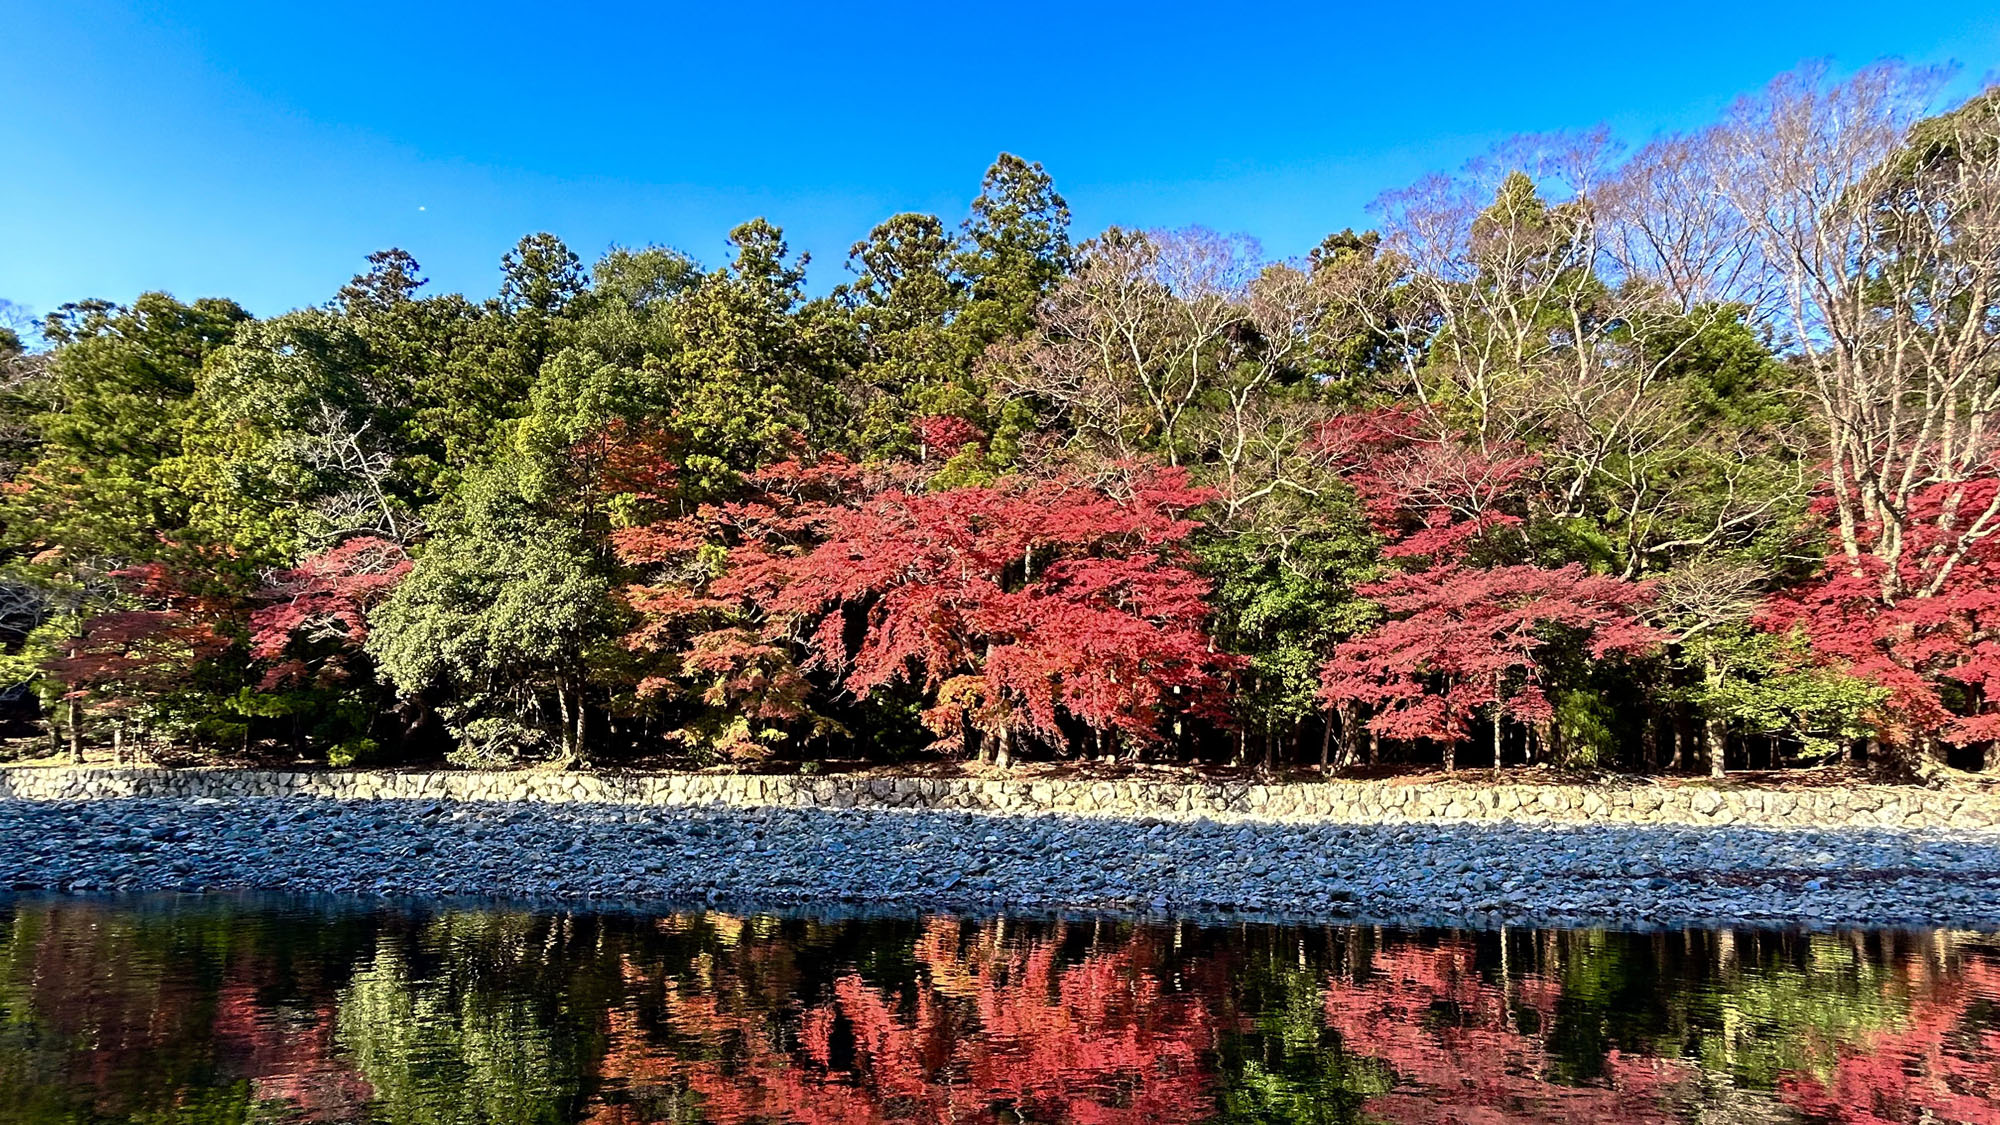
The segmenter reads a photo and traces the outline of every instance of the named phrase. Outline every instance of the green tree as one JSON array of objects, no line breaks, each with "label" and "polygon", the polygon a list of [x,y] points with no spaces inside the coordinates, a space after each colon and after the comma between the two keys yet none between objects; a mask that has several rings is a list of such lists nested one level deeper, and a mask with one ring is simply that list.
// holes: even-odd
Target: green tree
[{"label": "green tree", "polygon": [[158,469],[180,452],[182,425],[203,363],[251,318],[235,303],[212,298],[184,304],[163,293],[147,293],[128,307],[97,301],[66,305],[47,319],[43,332],[53,349],[48,359],[46,409],[31,420],[39,455],[21,470],[7,504],[7,532],[15,549],[57,546],[70,558],[108,557],[125,560],[150,556],[163,533],[170,535],[186,526],[187,501]]},{"label": "green tree", "polygon": [[738,254],[730,267],[710,273],[672,299],[670,314],[676,346],[670,353],[650,358],[647,367],[659,375],[668,410],[665,422],[688,446],[684,469],[697,491],[726,492],[736,484],[739,474],[796,453],[801,441],[835,445],[847,424],[838,387],[849,356],[848,335],[830,302],[804,302],[805,256],[792,260],[780,229],[760,219],[738,226],[729,237]]},{"label": "green tree", "polygon": [[473,761],[502,761],[519,756],[553,757],[564,765],[582,761],[588,742],[587,672],[593,654],[614,632],[608,582],[599,565],[601,549],[571,523],[531,500],[537,485],[518,462],[503,461],[470,476],[406,579],[372,617],[367,649],[389,682],[406,698],[433,702],[458,744],[458,755]]},{"label": "green tree", "polygon": [[303,310],[246,327],[206,368],[189,411],[182,452],[162,470],[191,501],[190,526],[204,541],[226,544],[254,558],[285,566],[354,534],[366,533],[406,542],[418,529],[416,510],[429,497],[405,465],[403,442],[412,394],[402,370],[380,356],[352,319],[320,310]]},{"label": "green tree", "polygon": [[1034,329],[1035,304],[1071,269],[1073,252],[1069,236],[1070,210],[1043,166],[1003,152],[987,171],[965,226],[965,244],[956,271],[968,280],[969,291],[962,332],[981,342],[1028,334]]},{"label": "green tree", "polygon": [[637,368],[650,356],[668,355],[678,347],[672,315],[675,300],[700,282],[703,275],[698,264],[688,256],[664,247],[627,248],[615,247],[604,254],[591,269],[593,287],[576,318],[575,342],[607,360]]},{"label": "green tree", "polygon": [[851,248],[848,265],[856,280],[835,290],[835,300],[849,311],[862,357],[855,377],[865,392],[856,442],[868,454],[900,454],[911,449],[910,419],[926,414],[951,414],[976,419],[983,404],[968,379],[980,344],[955,324],[967,301],[970,284],[958,271],[961,243],[936,216],[906,213],[891,217]]}]

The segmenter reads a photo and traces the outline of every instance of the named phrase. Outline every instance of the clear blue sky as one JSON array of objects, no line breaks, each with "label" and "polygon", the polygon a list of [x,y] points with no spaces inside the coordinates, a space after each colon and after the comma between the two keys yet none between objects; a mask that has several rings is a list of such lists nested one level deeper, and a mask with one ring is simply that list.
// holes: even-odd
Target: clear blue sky
[{"label": "clear blue sky", "polygon": [[418,256],[435,286],[490,295],[501,253],[523,232],[552,229],[589,260],[610,244],[667,243],[717,264],[729,226],[762,213],[815,256],[814,288],[834,283],[849,244],[896,210],[932,210],[956,221],[994,154],[1011,150],[1047,164],[1086,234],[1108,225],[1204,225],[1256,235],[1274,255],[1301,253],[1328,230],[1366,223],[1368,200],[1433,168],[1450,168],[1506,134],[1607,123],[1627,140],[1707,120],[1734,96],[1809,58],[1849,68],[1885,55],[1962,65],[1965,88],[2000,67],[2000,6],[1991,1],[1485,5],[1445,3],[1140,5],[742,3],[441,5],[0,0],[0,296],[41,312],[86,295],[126,300],[146,289],[236,297],[260,315],[325,300],[371,250],[399,244]]}]

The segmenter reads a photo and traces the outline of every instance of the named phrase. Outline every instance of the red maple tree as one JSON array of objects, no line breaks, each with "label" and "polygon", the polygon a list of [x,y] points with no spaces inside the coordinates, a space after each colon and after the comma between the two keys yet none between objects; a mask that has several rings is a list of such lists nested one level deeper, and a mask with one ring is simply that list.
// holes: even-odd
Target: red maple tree
[{"label": "red maple tree", "polygon": [[273,573],[256,595],[264,604],[250,615],[251,656],[268,665],[260,687],[267,691],[309,679],[338,681],[349,677],[350,664],[368,635],[367,612],[387,598],[413,565],[402,545],[376,537],[357,537],[304,560],[298,567]]},{"label": "red maple tree", "polygon": [[1391,618],[1369,632],[1339,645],[1323,669],[1321,696],[1330,704],[1360,702],[1372,709],[1371,730],[1398,740],[1431,739],[1444,745],[1446,770],[1455,768],[1455,746],[1469,738],[1471,719],[1483,710],[1494,726],[1494,768],[1499,769],[1501,724],[1507,718],[1536,729],[1552,718],[1540,653],[1561,639],[1581,645],[1595,659],[1643,654],[1657,645],[1663,636],[1636,615],[1650,594],[1639,584],[1589,573],[1577,564],[1555,569],[1527,566],[1479,568],[1450,564],[1393,576],[1358,588],[1359,593],[1380,603]]},{"label": "red maple tree", "polygon": [[800,671],[792,643],[741,592],[717,583],[730,570],[732,551],[752,543],[767,551],[816,542],[830,512],[861,495],[863,471],[845,458],[828,457],[814,463],[782,462],[750,476],[748,498],[729,503],[701,505],[687,514],[668,501],[672,472],[653,447],[627,447],[614,457],[617,481],[652,480],[653,489],[625,487],[659,516],[610,533],[617,560],[642,576],[619,591],[637,622],[620,640],[624,648],[643,663],[634,690],[639,703],[656,706],[675,701],[706,710],[706,716],[688,715],[674,737],[697,750],[736,760],[764,758],[787,729],[816,720],[806,701],[811,687]]},{"label": "red maple tree", "polygon": [[[805,666],[830,670],[858,697],[897,681],[916,685],[927,694],[926,723],[943,738],[992,736],[1003,761],[1017,737],[1066,747],[1077,729],[1121,735],[1137,747],[1163,739],[1168,716],[1213,711],[1233,658],[1215,651],[1206,634],[1208,581],[1193,570],[1184,542],[1196,526],[1185,514],[1210,499],[1210,493],[1190,486],[1185,470],[1136,466],[1108,479],[1020,479],[925,493],[896,480],[844,502],[803,505],[744,539],[714,591],[753,602],[776,630],[804,637],[810,654]],[[806,528],[817,541],[802,547],[794,536]]]},{"label": "red maple tree", "polygon": [[1318,427],[1307,447],[1308,454],[1334,470],[1356,492],[1389,558],[1448,561],[1461,558],[1477,540],[1499,529],[1517,527],[1522,523],[1523,489],[1539,461],[1530,453],[1510,445],[1490,450],[1467,440],[1463,434],[1437,428],[1416,411],[1393,407],[1338,416]]},{"label": "red maple tree", "polygon": [[104,716],[121,717],[143,706],[170,699],[187,691],[196,669],[234,649],[247,611],[237,560],[220,551],[190,549],[168,545],[169,556],[111,573],[124,596],[127,606],[90,616],[43,666],[53,680],[66,686],[63,698],[74,707],[88,707]]},{"label": "red maple tree", "polygon": [[1330,706],[1364,705],[1372,714],[1368,729],[1395,740],[1433,740],[1443,745],[1445,769],[1455,769],[1455,747],[1470,737],[1472,720],[1483,712],[1491,723],[1495,770],[1500,766],[1504,721],[1512,720],[1537,731],[1552,718],[1542,654],[1558,642],[1579,645],[1595,659],[1643,654],[1665,639],[1637,617],[1651,593],[1641,584],[1589,573],[1582,566],[1478,565],[1474,557],[1494,554],[1494,533],[1521,525],[1522,494],[1537,460],[1519,449],[1484,449],[1456,434],[1428,431],[1422,418],[1409,410],[1389,409],[1337,418],[1320,429],[1312,450],[1354,487],[1384,545],[1382,554],[1413,568],[1355,588],[1358,595],[1378,602],[1389,618],[1367,633],[1339,644],[1322,669],[1320,697]]},{"label": "red maple tree", "polygon": [[[926,722],[943,740],[964,739],[983,755],[990,738],[1003,760],[1022,737],[1062,748],[1083,732],[1114,733],[1139,746],[1164,739],[1170,717],[1219,713],[1219,690],[1235,658],[1214,651],[1206,634],[1208,582],[1193,570],[1184,542],[1196,525],[1184,515],[1210,498],[1180,470],[1130,466],[1102,477],[1013,478],[992,484],[926,491],[927,469],[899,463],[866,467],[831,456],[779,463],[752,475],[746,498],[614,533],[620,560],[646,571],[649,579],[624,590],[641,623],[625,637],[628,649],[660,658],[659,670],[640,684],[641,696],[693,691],[712,705],[747,711],[756,723],[797,721],[806,715],[804,673],[826,673],[859,698],[899,682],[922,692]],[[745,735],[734,752],[754,752],[754,740]]]},{"label": "red maple tree", "polygon": [[950,415],[927,415],[916,418],[911,424],[920,444],[920,459],[926,461],[948,459],[970,444],[984,441],[986,436],[983,431],[965,419]]},{"label": "red maple tree", "polygon": [[[2000,538],[1979,534],[1977,515],[2000,502],[2000,479],[1937,485],[1914,493],[1899,549],[1884,556],[1872,549],[1883,532],[1879,524],[1860,527],[1855,535],[1864,550],[1856,557],[1841,551],[1837,535],[1818,580],[1774,595],[1761,610],[1760,622],[1774,630],[1803,629],[1820,659],[1889,690],[1887,712],[1878,723],[1885,744],[1919,750],[1935,736],[1960,744],[2000,743],[2000,592]],[[1946,507],[1961,508],[1966,515],[1955,520]]]}]

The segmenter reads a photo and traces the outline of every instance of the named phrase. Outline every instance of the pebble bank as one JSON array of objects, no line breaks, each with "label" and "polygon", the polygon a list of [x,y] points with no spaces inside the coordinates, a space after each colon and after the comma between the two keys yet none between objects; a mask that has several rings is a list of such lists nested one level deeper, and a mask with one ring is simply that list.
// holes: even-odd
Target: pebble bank
[{"label": "pebble bank", "polygon": [[1645,927],[1718,924],[2000,926],[2000,804],[1992,795],[1882,786],[1788,792],[1710,787],[1354,784],[1243,786],[1117,782],[716,776],[18,769],[0,770],[0,892],[256,891],[751,906],[858,904],[898,909],[1362,919],[1453,924],[1598,924]]}]

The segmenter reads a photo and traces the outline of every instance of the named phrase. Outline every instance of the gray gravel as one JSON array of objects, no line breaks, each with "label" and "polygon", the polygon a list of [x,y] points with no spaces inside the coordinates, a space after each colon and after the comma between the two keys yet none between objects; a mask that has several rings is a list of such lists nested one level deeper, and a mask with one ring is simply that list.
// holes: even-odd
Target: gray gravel
[{"label": "gray gravel", "polygon": [[0,801],[0,892],[256,891],[780,907],[832,903],[964,911],[1095,911],[1200,917],[1233,914],[1275,919],[1352,918],[1461,924],[1601,924],[1644,927],[1711,924],[1906,925],[2000,928],[2000,833],[1452,824],[1353,826],[994,816],[961,812],[323,800],[308,798]]}]

